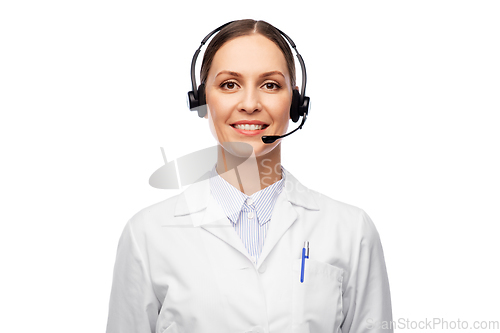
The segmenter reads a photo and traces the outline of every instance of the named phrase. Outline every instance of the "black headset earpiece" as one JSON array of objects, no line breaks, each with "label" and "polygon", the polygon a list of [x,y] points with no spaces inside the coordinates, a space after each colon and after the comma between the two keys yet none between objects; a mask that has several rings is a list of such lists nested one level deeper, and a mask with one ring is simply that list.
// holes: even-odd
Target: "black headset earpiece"
[{"label": "black headset earpiece", "polygon": [[[202,83],[198,86],[198,97],[199,105],[201,106],[206,104],[205,86],[205,85],[206,84]],[[205,108],[205,112],[206,114],[206,110]],[[201,115],[200,117],[202,117]]]},{"label": "black headset earpiece", "polygon": [[[297,122],[303,116],[303,120],[299,128],[302,128],[309,111],[310,101],[309,97],[305,96],[305,92],[307,77],[305,65],[301,55],[299,54],[293,41],[284,33],[281,30],[277,29],[295,51],[302,70],[302,85],[300,93],[297,89],[293,89],[292,103],[290,109],[290,117],[293,122]],[[197,58],[203,45],[216,33],[234,21],[231,21],[219,27],[208,34],[202,41],[199,48],[196,51],[193,57],[191,65],[191,73],[192,91],[188,92],[188,106],[191,111],[197,111],[199,117],[204,117],[207,113],[205,89],[204,83],[202,83],[196,88],[195,67]]]},{"label": "black headset earpiece", "polygon": [[297,122],[300,118],[306,116],[309,110],[309,97],[305,96],[304,97],[302,103],[300,102],[301,96],[301,95],[297,89],[294,89],[293,92],[292,102],[290,110],[290,117],[293,122]]},{"label": "black headset earpiece", "polygon": [[193,91],[188,92],[188,106],[191,111],[197,111],[200,118],[203,118],[206,114],[207,112],[205,94],[205,87],[203,83],[198,86],[198,87],[196,91],[196,95]]},{"label": "black headset earpiece", "polygon": [[297,89],[293,89],[292,104],[291,102],[290,111],[290,118],[293,122],[297,122],[300,117],[299,110],[300,94],[298,90]]},{"label": "black headset earpiece", "polygon": [[[310,98],[306,96],[305,95],[302,99],[302,103],[299,105],[298,110],[299,117],[306,117],[308,114],[310,107]],[[296,122],[295,120],[294,122]],[[299,96],[300,98],[300,95]],[[297,119],[298,121],[298,118]]]}]

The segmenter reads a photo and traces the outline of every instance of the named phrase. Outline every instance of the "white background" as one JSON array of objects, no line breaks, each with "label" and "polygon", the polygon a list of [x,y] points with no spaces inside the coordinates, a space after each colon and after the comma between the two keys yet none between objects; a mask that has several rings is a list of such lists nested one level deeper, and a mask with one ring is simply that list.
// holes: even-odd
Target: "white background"
[{"label": "white background", "polygon": [[264,19],[292,36],[308,68],[308,92],[313,106],[305,128],[283,141],[283,165],[307,186],[336,199],[363,208],[375,222],[382,240],[391,287],[394,317],[415,321],[438,318],[449,321],[500,320],[499,255],[500,155],[500,4],[496,1],[354,1],[348,2],[280,1],[205,1],[201,2],[133,1],[4,1],[0,6],[0,57],[1,231],[0,235],[2,316],[0,331],[104,332],[114,261],[119,236],[127,220],[139,210],[179,192],[150,188],[148,178],[163,162],[160,147],[164,147],[169,161],[214,144],[207,122],[188,110],[184,99],[190,87],[189,72],[191,58],[204,35],[227,21],[243,18]]}]

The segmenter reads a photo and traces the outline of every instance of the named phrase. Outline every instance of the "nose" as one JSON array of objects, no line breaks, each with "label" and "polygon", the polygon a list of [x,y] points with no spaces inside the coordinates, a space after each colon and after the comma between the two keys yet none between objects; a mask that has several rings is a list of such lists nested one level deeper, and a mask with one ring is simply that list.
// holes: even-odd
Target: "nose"
[{"label": "nose", "polygon": [[257,91],[253,89],[246,89],[242,92],[241,96],[241,100],[238,106],[238,110],[246,112],[250,114],[257,111],[260,111],[262,107],[260,101],[258,91]]}]

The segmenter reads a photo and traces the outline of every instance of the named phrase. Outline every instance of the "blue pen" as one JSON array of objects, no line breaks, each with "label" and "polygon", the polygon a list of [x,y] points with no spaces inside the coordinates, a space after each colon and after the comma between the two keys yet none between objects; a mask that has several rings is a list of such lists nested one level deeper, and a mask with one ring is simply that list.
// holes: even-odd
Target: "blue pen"
[{"label": "blue pen", "polygon": [[307,241],[304,242],[304,247],[302,251],[302,255],[301,274],[301,283],[303,283],[304,279],[305,263],[305,259],[308,258],[309,258],[309,242]]}]

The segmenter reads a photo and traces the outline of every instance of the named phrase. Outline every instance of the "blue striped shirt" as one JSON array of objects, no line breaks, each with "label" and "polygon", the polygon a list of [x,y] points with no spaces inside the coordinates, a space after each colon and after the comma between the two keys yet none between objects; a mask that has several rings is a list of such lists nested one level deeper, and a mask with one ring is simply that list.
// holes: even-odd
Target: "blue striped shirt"
[{"label": "blue striped shirt", "polygon": [[282,179],[249,196],[243,193],[230,184],[218,174],[214,165],[211,172],[210,181],[210,186],[211,194],[221,207],[233,226],[236,232],[242,241],[250,256],[254,258],[256,263],[261,253],[264,242],[266,237],[276,200],[283,188],[285,183],[285,169],[281,165]]}]

